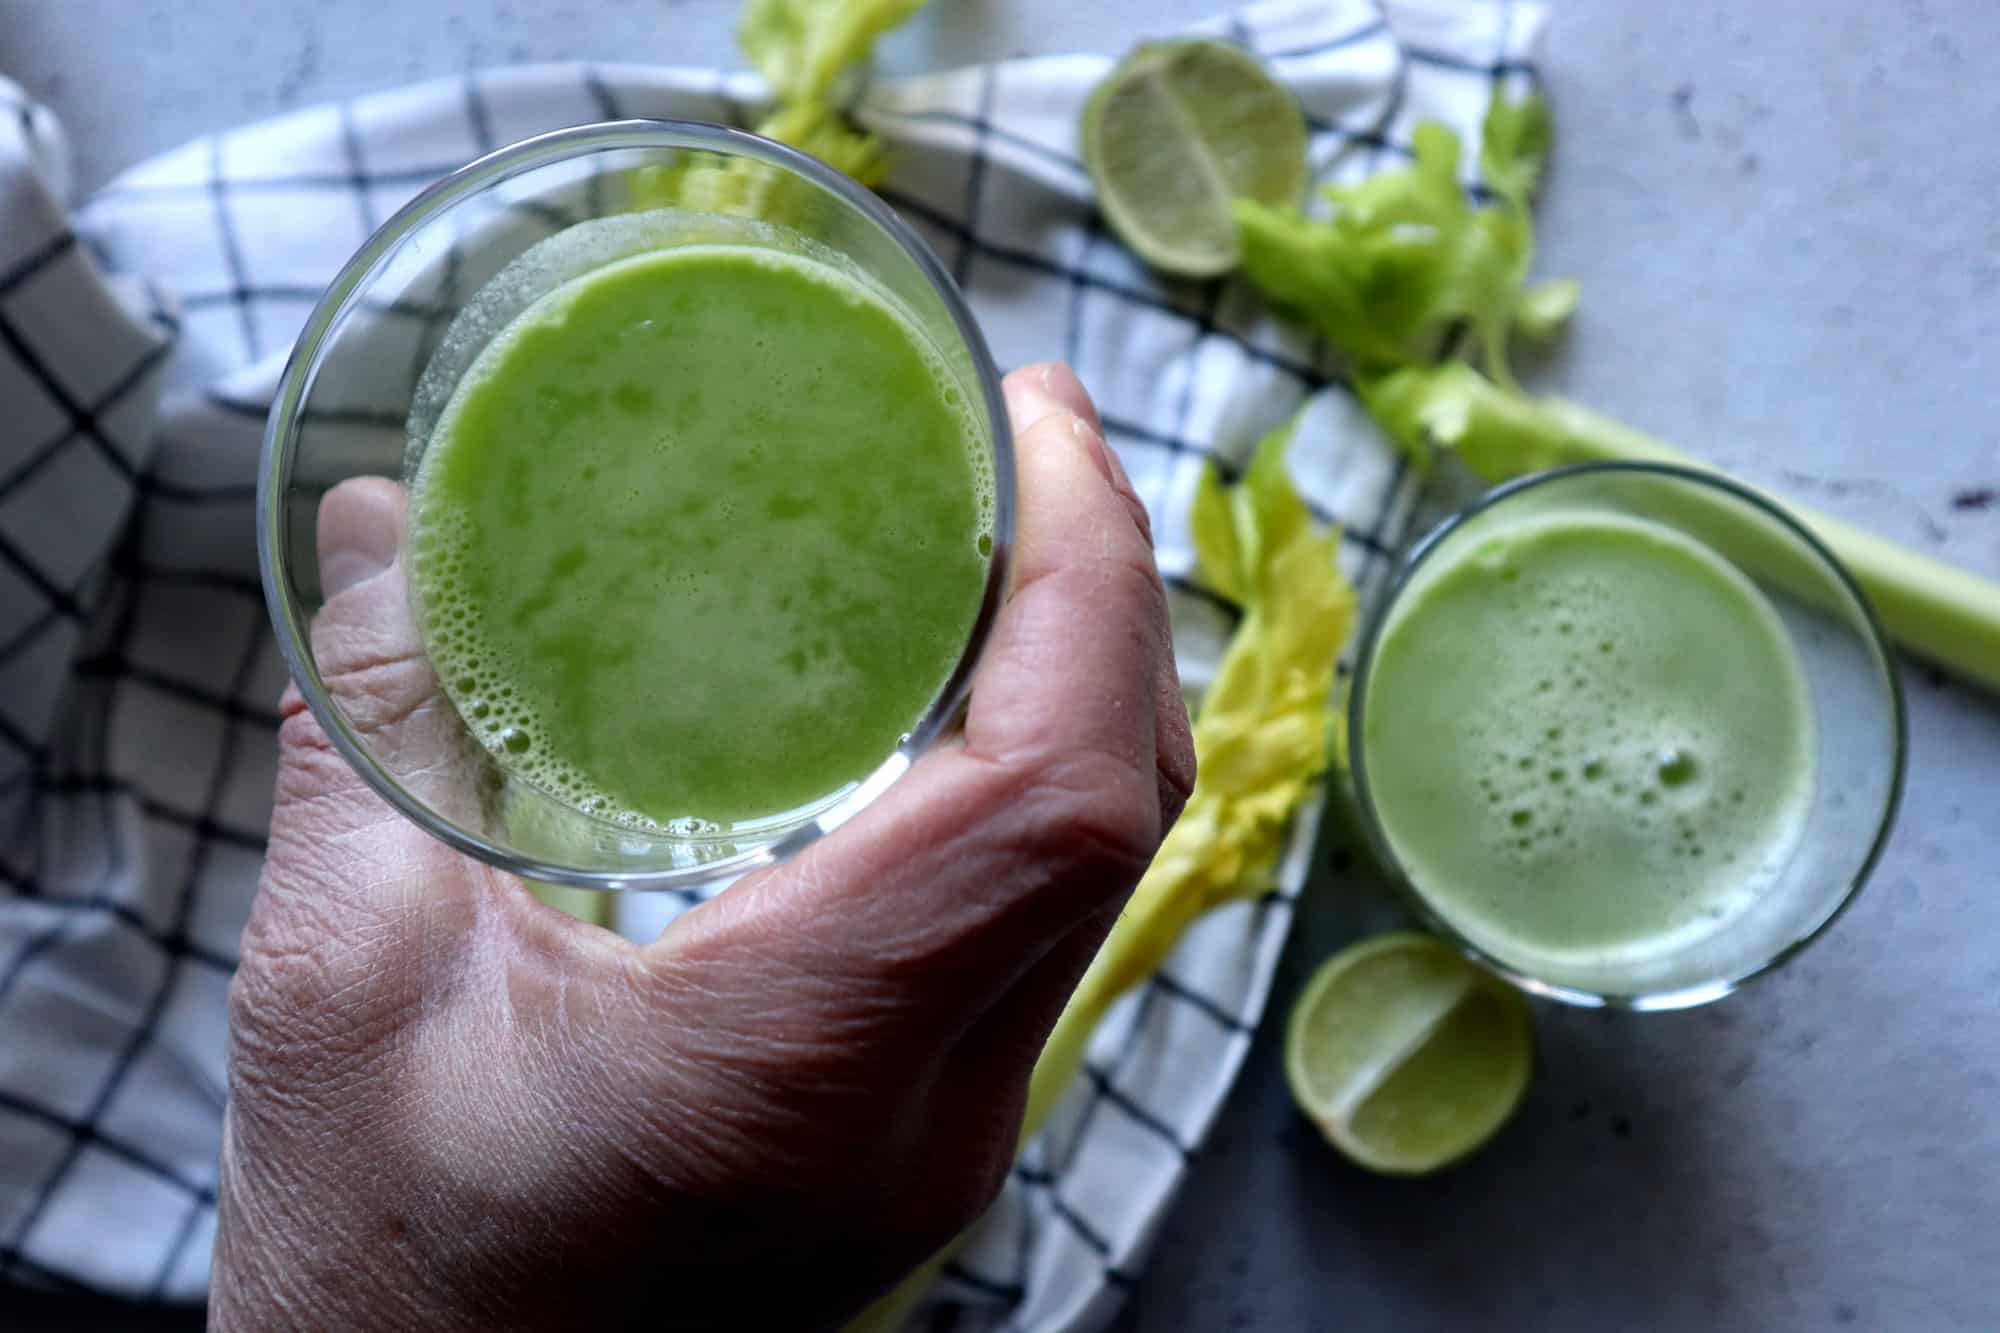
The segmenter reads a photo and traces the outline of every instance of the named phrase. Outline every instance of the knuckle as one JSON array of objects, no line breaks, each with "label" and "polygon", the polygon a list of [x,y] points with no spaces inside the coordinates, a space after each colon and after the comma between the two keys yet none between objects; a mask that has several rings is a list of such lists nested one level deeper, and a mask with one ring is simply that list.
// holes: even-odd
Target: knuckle
[{"label": "knuckle", "polygon": [[338,757],[335,750],[315,717],[309,710],[302,708],[284,715],[278,730],[278,741],[282,753],[310,762],[316,756]]},{"label": "knuckle", "polygon": [[[1114,592],[1136,610],[1143,612],[1148,623],[1166,624],[1167,612],[1165,590],[1157,568],[1148,550],[1133,547],[1125,542],[1116,554],[1102,559],[1100,574]],[[1139,514],[1144,514],[1144,505],[1135,496],[1129,501]]]},{"label": "knuckle", "polygon": [[1159,786],[1160,829],[1163,836],[1177,824],[1192,795],[1191,786],[1184,783],[1177,774],[1168,773],[1163,769]]},{"label": "knuckle", "polygon": [[1193,794],[1198,776],[1198,765],[1185,705],[1178,689],[1165,690],[1159,708],[1170,711],[1163,716],[1158,731],[1157,763],[1162,834],[1174,825]]},{"label": "knuckle", "polygon": [[[278,732],[280,760],[275,795],[277,808],[282,812],[289,802],[310,803],[347,786],[349,773],[346,762],[334,746],[312,713],[303,709],[282,718]],[[273,830],[274,837],[282,835],[282,818],[279,827]]]},{"label": "knuckle", "polygon": [[907,1225],[916,1239],[926,1242],[917,1248],[928,1254],[984,1217],[1003,1190],[1017,1155],[1017,1141],[1025,1091],[1019,1103],[1009,1094],[985,1091],[981,1110],[968,1113],[962,1106],[951,1106],[957,1113],[953,1132],[942,1138],[933,1138],[915,1148],[912,1155],[925,1163],[921,1187],[902,1192]]},{"label": "knuckle", "polygon": [[[1096,636],[1124,636],[1143,646],[1139,655],[1150,660],[1169,642],[1169,622],[1165,590],[1151,555],[1128,540],[1109,540],[1103,548],[1060,568],[1043,571],[1040,577],[1016,590],[1017,597],[1043,584],[1052,601],[1059,606],[1059,628],[1072,631],[1078,619],[1086,622]],[[1149,681],[1149,676],[1140,674],[1136,681]]]},{"label": "knuckle", "polygon": [[1127,508],[1137,531],[1150,548],[1154,542],[1154,534],[1149,511],[1143,500],[1139,497],[1132,483],[1122,473],[1113,488]]},{"label": "knuckle", "polygon": [[1007,802],[1018,812],[1024,850],[1044,865],[1068,876],[1134,881],[1152,859],[1163,831],[1155,781],[1124,757],[1098,749],[1075,749],[1044,754],[1016,774]]},{"label": "knuckle", "polygon": [[1002,1161],[988,1166],[945,1173],[934,1187],[915,1191],[907,1199],[911,1215],[905,1224],[913,1252],[932,1254],[983,1218],[998,1197],[1008,1174],[1008,1162]]}]

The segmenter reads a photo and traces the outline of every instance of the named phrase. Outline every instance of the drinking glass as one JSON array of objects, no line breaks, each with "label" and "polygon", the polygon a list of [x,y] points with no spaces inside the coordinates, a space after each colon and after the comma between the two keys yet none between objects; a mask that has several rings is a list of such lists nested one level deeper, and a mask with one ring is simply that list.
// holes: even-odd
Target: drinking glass
[{"label": "drinking glass", "polygon": [[[1006,585],[1014,523],[1013,460],[998,372],[960,293],[924,241],[869,191],[808,155],[755,135],[703,123],[633,120],[563,129],[503,148],[438,181],[390,218],[340,271],[306,322],[277,389],[266,433],[258,493],[260,562],[268,607],[295,682],[335,748],[388,803],[435,837],[480,860],[538,881],[609,890],[686,889],[781,860],[854,816],[956,726]],[[721,827],[639,827],[586,813],[501,767],[463,724],[441,690],[423,718],[425,745],[394,745],[356,722],[363,682],[330,683],[318,669],[311,626],[322,601],[315,555],[320,499],[339,482],[370,474],[409,483],[459,379],[513,317],[556,286],[637,252],[721,239],[830,257],[900,311],[942,360],[977,417],[995,486],[991,551],[981,605],[956,664],[917,723],[872,773],[795,810]],[[730,214],[652,208],[667,182],[729,171],[753,192],[766,226]]]},{"label": "drinking glass", "polygon": [[[1578,1005],[1652,1009],[1681,1008],[1714,1000],[1791,958],[1826,930],[1866,882],[1889,834],[1902,791],[1906,742],[1904,702],[1889,647],[1867,599],[1843,566],[1810,530],[1771,499],[1718,475],[1677,465],[1602,462],[1558,469],[1499,486],[1442,523],[1409,552],[1359,652],[1349,703],[1351,771],[1361,824],[1381,860],[1431,927],[1503,977],[1529,992]],[[1421,590],[1432,571],[1451,568],[1449,557],[1535,516],[1625,515],[1665,526],[1700,543],[1750,579],[1774,608],[1803,670],[1814,720],[1812,788],[1801,832],[1787,858],[1742,912],[1705,934],[1641,960],[1568,960],[1557,964],[1482,929],[1414,875],[1387,830],[1369,779],[1366,723],[1377,648],[1399,602]],[[1478,646],[1481,652],[1505,653],[1505,642]]]}]

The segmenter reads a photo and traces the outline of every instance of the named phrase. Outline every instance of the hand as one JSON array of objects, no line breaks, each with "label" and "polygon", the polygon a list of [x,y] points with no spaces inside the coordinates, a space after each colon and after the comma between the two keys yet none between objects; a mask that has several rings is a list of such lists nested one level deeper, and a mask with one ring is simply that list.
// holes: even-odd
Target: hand
[{"label": "hand", "polygon": [[[393,812],[347,767],[295,693],[287,692],[269,856],[231,995],[230,1081],[211,1328],[819,1328],[847,1317],[979,1216],[1013,1161],[1029,1075],[1048,1030],[1192,787],[1193,757],[1145,515],[1073,374],[1043,365],[1007,377],[1018,459],[1019,530],[1013,586],[977,676],[962,737],[929,753],[873,806],[791,862],[748,877],[641,947],[540,905],[517,880],[454,853]],[[403,606],[400,489],[372,478],[339,486],[323,502],[320,561],[328,599],[313,632],[321,671],[377,746],[433,746],[446,719]]]}]

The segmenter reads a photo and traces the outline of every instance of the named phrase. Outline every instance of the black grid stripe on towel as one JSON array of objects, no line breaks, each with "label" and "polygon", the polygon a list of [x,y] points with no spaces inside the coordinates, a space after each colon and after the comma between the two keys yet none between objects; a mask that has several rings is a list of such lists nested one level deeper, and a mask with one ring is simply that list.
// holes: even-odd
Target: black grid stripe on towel
[{"label": "black grid stripe on towel", "polygon": [[[254,469],[263,416],[283,355],[328,278],[372,227],[441,173],[502,142],[592,119],[667,115],[741,123],[753,117],[759,90],[750,77],[629,66],[543,66],[454,80],[317,110],[192,145],[126,173],[69,224],[53,200],[0,228],[0,390],[16,423],[0,450],[0,1025],[0,1276],[40,1286],[198,1300],[213,1234],[223,998],[261,854],[281,664],[265,629],[254,558]],[[1099,398],[1109,435],[1152,509],[1184,661],[1196,676],[1227,634],[1234,612],[1195,578],[1184,513],[1195,476],[1209,458],[1234,467],[1262,431],[1307,404],[1293,468],[1316,513],[1344,526],[1343,563],[1366,589],[1385,569],[1415,506],[1415,486],[1363,424],[1321,346],[1271,323],[1237,284],[1163,282],[1126,255],[1092,209],[1072,136],[1079,100],[1104,65],[1023,60],[869,89],[859,110],[899,151],[886,196],[953,265],[1003,364],[1065,353]],[[1043,1329],[1101,1327],[1143,1262],[1147,1240],[1247,1050],[1310,853],[1310,811],[1269,895],[1206,919],[1160,974],[1113,1010],[1077,1083],[943,1283],[939,1327]],[[1350,179],[1403,154],[1416,118],[1443,118],[1470,140],[1493,87],[1527,81],[1543,14],[1529,5],[1279,0],[1208,26],[1262,54],[1302,95],[1323,176]],[[1,86],[0,172],[30,177],[49,137],[13,90]],[[435,296],[390,310],[426,325],[413,373],[461,295],[450,272]],[[95,257],[181,294],[177,318],[129,280],[107,285]],[[629,929],[654,930],[686,901],[626,905]],[[356,403],[339,409],[361,427],[401,423]]]}]

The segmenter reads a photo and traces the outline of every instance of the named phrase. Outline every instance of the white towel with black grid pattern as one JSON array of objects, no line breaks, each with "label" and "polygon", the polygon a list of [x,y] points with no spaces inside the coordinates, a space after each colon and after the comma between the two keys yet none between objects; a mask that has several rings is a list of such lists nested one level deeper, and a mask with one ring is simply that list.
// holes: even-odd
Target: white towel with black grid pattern
[{"label": "white towel with black grid pattern", "polygon": [[[213,1232],[226,987],[259,865],[273,772],[274,705],[284,677],[258,592],[251,507],[262,418],[285,352],[323,286],[375,225],[441,173],[501,143],[568,124],[637,115],[740,121],[755,114],[761,87],[752,76],[644,67],[556,65],[495,71],[326,106],[192,144],[126,172],[69,219],[66,151],[56,123],[0,79],[0,774],[0,1275],[29,1284],[189,1302],[203,1295]],[[1239,460],[1261,432],[1306,403],[1291,466],[1316,509],[1347,528],[1341,557],[1365,593],[1376,587],[1416,502],[1415,486],[1333,379],[1323,348],[1267,319],[1242,284],[1163,282],[1101,230],[1074,142],[1080,105],[1111,62],[1098,55],[1032,58],[873,85],[857,112],[897,148],[887,196],[933,245],[960,281],[1002,365],[1064,355],[1087,382],[1154,522],[1185,674],[1198,686],[1230,625],[1229,611],[1194,585],[1185,511],[1204,456]],[[1092,1043],[1087,1068],[940,1286],[934,1312],[960,1329],[1076,1330],[1108,1322],[1246,1052],[1309,860],[1317,807],[1300,820],[1273,893],[1204,918],[1153,980],[1117,1006]],[[1414,121],[1439,118],[1471,139],[1495,84],[1527,82],[1546,15],[1534,4],[1427,0],[1276,0],[1204,26],[1262,54],[1308,108],[1317,177],[1350,180],[1404,154]],[[620,904],[628,933],[654,933],[687,902],[666,896]]]}]

